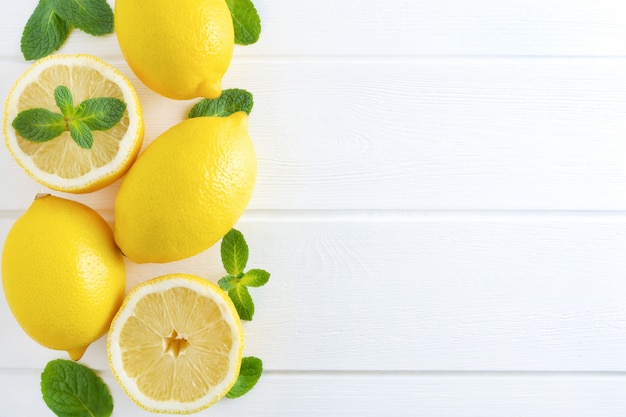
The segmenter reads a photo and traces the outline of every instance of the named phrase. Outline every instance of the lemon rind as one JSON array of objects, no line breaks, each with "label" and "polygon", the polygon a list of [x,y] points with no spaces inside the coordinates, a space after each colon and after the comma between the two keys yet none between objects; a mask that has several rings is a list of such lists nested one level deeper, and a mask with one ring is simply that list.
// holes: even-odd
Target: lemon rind
[{"label": "lemon rind", "polygon": [[[241,364],[244,343],[242,326],[234,305],[228,296],[216,285],[209,281],[193,275],[180,273],[161,276],[139,284],[129,292],[112,322],[107,339],[107,354],[111,370],[120,387],[131,400],[141,408],[152,413],[175,414],[192,414],[211,407],[229,391],[236,382]],[[115,342],[118,341],[123,325],[132,314],[134,307],[144,295],[173,288],[181,284],[186,288],[191,288],[215,300],[223,311],[224,304],[228,306],[227,310],[233,314],[222,314],[227,322],[239,337],[234,339],[230,357],[235,359],[235,363],[221,383],[200,399],[190,403],[184,403],[173,401],[156,401],[143,395],[132,382],[132,378],[120,374],[123,370],[120,353]]]},{"label": "lemon rind", "polygon": [[[143,139],[144,127],[141,106],[133,85],[124,74],[103,60],[93,55],[85,54],[53,54],[36,62],[20,75],[11,88],[6,100],[4,112],[3,132],[6,145],[12,157],[29,176],[39,183],[51,189],[64,192],[77,193],[91,192],[109,185],[124,174],[138,155]],[[90,171],[85,175],[72,179],[62,178],[39,169],[34,163],[27,163],[31,158],[21,150],[17,142],[16,132],[11,125],[11,121],[17,116],[17,100],[28,84],[28,79],[35,79],[46,69],[58,63],[67,63],[68,58],[77,64],[82,64],[96,69],[105,77],[121,87],[128,113],[135,117],[129,117],[129,124],[126,135],[137,137],[136,141],[122,141],[120,150],[114,158],[106,164]]]}]

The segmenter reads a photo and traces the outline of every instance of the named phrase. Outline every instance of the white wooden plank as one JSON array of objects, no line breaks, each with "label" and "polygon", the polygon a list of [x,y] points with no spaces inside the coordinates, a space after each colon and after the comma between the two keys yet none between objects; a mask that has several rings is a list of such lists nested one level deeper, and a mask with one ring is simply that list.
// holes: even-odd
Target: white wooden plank
[{"label": "white wooden plank", "polygon": [[[419,417],[497,417],[515,415],[530,417],[622,417],[626,404],[626,378],[622,375],[497,375],[459,375],[333,374],[285,374],[265,373],[255,388],[245,396],[235,400],[222,399],[206,413],[215,416],[251,415],[277,417],[299,415],[305,410],[307,416],[342,417],[379,416],[386,415]],[[41,398],[38,372],[14,372],[0,371],[0,413],[10,417],[53,416]],[[113,417],[154,415],[139,409],[122,391],[109,372],[102,375],[111,392],[114,400]]]},{"label": "white wooden plank", "polygon": [[[626,46],[623,41],[626,36],[626,7],[621,0],[502,0],[442,0],[434,2],[429,0],[376,0],[365,2],[358,0],[323,0],[312,2],[305,0],[255,0],[255,4],[262,19],[262,34],[258,43],[251,46],[236,48],[235,58],[246,56],[322,55],[326,56],[385,55],[530,55],[567,56],[576,55],[605,56],[623,56],[626,52]],[[22,29],[38,0],[7,3],[6,10],[0,17],[0,35],[3,40],[0,55],[16,59],[21,57],[19,48]],[[75,29],[61,51],[72,53],[97,50],[107,57],[119,56],[119,48],[114,35],[95,38]]]},{"label": "white wooden plank", "polygon": [[[248,267],[265,268],[273,274],[268,286],[252,290],[257,309],[254,322],[245,323],[246,353],[261,357],[269,370],[483,370],[622,371],[626,366],[626,313],[623,306],[626,293],[626,220],[625,216],[565,215],[412,214],[388,216],[369,215],[306,216],[299,213],[251,214],[238,225],[248,240],[251,256]],[[13,342],[0,344],[0,368],[28,368],[64,354],[44,350],[27,339],[14,322],[3,298],[0,302],[0,339]],[[217,247],[189,260],[163,265],[128,265],[129,288],[146,279],[171,272],[194,273],[215,281],[224,275]],[[99,341],[86,352],[86,361],[101,369],[107,368],[104,339]],[[12,218],[0,219],[1,239],[12,223]]]},{"label": "white wooden plank", "polygon": [[[527,209],[626,210],[626,148],[624,144],[626,97],[626,59],[441,59],[385,61],[374,59],[338,61],[311,60],[242,63],[234,65],[225,83],[229,87],[244,87],[255,94],[256,104],[250,119],[250,130],[259,158],[259,174],[250,209]],[[131,77],[138,89],[146,117],[146,144],[168,128],[185,118],[194,101],[177,102],[156,96]],[[19,169],[6,150],[0,151],[0,182],[4,185],[0,209],[11,210],[26,208],[32,195],[43,190]],[[4,95],[26,64],[0,63],[0,96]],[[117,186],[85,197],[91,206],[110,210]],[[127,65],[116,61],[116,65],[130,76]]]}]

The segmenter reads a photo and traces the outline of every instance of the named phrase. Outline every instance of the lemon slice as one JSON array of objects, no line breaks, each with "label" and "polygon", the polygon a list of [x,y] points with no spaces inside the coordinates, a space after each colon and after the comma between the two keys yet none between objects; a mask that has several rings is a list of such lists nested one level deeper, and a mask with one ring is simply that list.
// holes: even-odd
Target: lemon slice
[{"label": "lemon slice", "polygon": [[[27,173],[38,182],[52,189],[60,191],[76,193],[90,192],[104,187],[122,176],[133,163],[142,145],[144,129],[141,107],[133,86],[125,76],[109,64],[96,57],[84,55],[52,55],[35,62],[15,82],[7,98],[4,113],[4,132],[5,142],[12,156]],[[68,87],[72,94],[75,106],[89,98],[112,97],[126,102],[126,109],[121,121],[109,130],[93,130],[94,143],[91,149],[80,148],[72,139],[68,131],[47,142],[32,142],[21,137],[12,126],[12,122],[21,111],[40,107],[60,114],[54,99],[54,89],[61,85]]]},{"label": "lemon slice", "polygon": [[243,333],[240,320],[233,304],[227,294],[214,284],[196,276],[183,274],[173,274],[159,277],[143,283],[131,290],[113,321],[109,333],[107,346],[110,366],[118,382],[130,398],[141,407],[152,412],[184,414],[196,412],[208,407],[224,396],[234,384],[239,374],[243,345]]}]

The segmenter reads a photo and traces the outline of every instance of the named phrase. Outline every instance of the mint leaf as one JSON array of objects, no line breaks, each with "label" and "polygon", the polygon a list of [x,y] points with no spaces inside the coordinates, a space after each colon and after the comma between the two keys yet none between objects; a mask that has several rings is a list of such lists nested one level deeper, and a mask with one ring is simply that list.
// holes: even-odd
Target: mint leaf
[{"label": "mint leaf", "polygon": [[93,141],[94,139],[91,130],[87,124],[80,120],[71,120],[69,124],[70,135],[75,142],[82,148],[87,149],[91,149],[93,145]]},{"label": "mint leaf", "polygon": [[35,60],[46,56],[59,49],[67,38],[71,30],[71,25],[64,20],[54,12],[48,0],[40,0],[27,22],[23,31],[20,44],[22,54],[26,60]]},{"label": "mint leaf", "polygon": [[54,98],[57,105],[61,110],[63,115],[58,114],[42,108],[31,109],[20,112],[17,117],[13,120],[12,125],[23,138],[35,142],[44,142],[52,139],[60,135],[65,131],[69,130],[71,138],[81,147],[85,149],[92,149],[94,137],[91,130],[107,130],[119,123],[123,116],[127,105],[119,99],[106,97],[87,99],[74,109],[72,92],[66,86],[57,86],[54,91]]},{"label": "mint leaf", "polygon": [[55,113],[43,108],[27,109],[19,113],[13,121],[12,126],[23,138],[33,142],[46,142],[57,137],[67,130],[67,128],[64,117],[60,114]]},{"label": "mint leaf", "polygon": [[256,384],[260,378],[263,371],[263,364],[260,358],[251,356],[242,358],[239,376],[233,386],[225,396],[232,399],[243,396],[251,390]]},{"label": "mint leaf", "polygon": [[252,299],[246,286],[242,285],[238,285],[227,292],[229,296],[233,302],[240,317],[240,319],[249,321],[252,320],[254,313],[254,304]]},{"label": "mint leaf", "polygon": [[74,119],[79,120],[84,123],[92,130],[107,130],[119,123],[123,116],[126,108],[126,103],[116,98],[106,98],[92,98],[80,103],[75,112]]},{"label": "mint leaf", "polygon": [[270,277],[270,273],[264,270],[260,269],[251,269],[243,275],[239,281],[241,285],[252,287],[259,287],[265,285],[268,281]]},{"label": "mint leaf", "polygon": [[227,292],[239,285],[239,279],[237,276],[231,275],[227,275],[218,281],[218,285],[219,285],[221,289]]},{"label": "mint leaf", "polygon": [[243,273],[248,260],[248,246],[241,232],[235,229],[231,229],[222,239],[220,251],[223,264],[225,269],[230,275],[241,276]]},{"label": "mint leaf", "polygon": [[213,116],[226,117],[239,111],[244,111],[249,115],[253,106],[253,97],[251,93],[245,90],[239,89],[228,89],[222,91],[221,97],[214,99],[205,98],[192,107],[188,117],[191,118],[209,116]]},{"label": "mint leaf", "polygon": [[251,0],[225,0],[230,10],[233,22],[235,38],[235,43],[242,45],[247,45],[255,43],[259,38],[261,30],[261,25],[260,18],[256,9]]},{"label": "mint leaf", "polygon": [[40,0],[27,22],[22,34],[21,43],[21,50],[25,60],[32,60],[44,57],[59,49],[66,40],[73,26],[78,28],[90,34],[98,36],[112,33],[114,28],[113,11],[106,0]]},{"label": "mint leaf", "polygon": [[108,3],[104,0],[48,0],[52,8],[59,16],[70,24],[89,34],[97,36],[113,33],[114,25],[114,18],[113,11]]},{"label": "mint leaf", "polygon": [[232,229],[223,237],[220,250],[222,260],[224,267],[229,274],[218,281],[218,285],[225,291],[226,291],[233,302],[239,315],[242,320],[252,320],[255,308],[252,298],[249,293],[248,286],[257,287],[264,285],[268,282],[270,275],[268,272],[261,269],[253,269],[247,272],[243,272],[248,260],[248,247],[242,233],[235,229]]},{"label": "mint leaf", "polygon": [[68,360],[59,359],[48,362],[41,376],[41,389],[45,403],[58,417],[110,417],[113,410],[113,401],[107,386],[95,372],[81,364]]},{"label": "mint leaf", "polygon": [[72,94],[69,89],[65,86],[57,86],[54,91],[54,96],[55,102],[60,109],[63,115],[67,118],[72,117],[74,113],[74,106]]}]

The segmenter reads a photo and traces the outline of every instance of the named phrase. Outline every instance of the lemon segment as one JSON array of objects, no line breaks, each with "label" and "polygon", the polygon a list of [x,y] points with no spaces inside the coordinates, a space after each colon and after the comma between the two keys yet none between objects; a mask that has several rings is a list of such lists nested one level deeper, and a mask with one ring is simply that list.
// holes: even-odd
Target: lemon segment
[{"label": "lemon segment", "polygon": [[[5,143],[14,159],[36,181],[54,190],[76,193],[90,192],[105,187],[122,176],[134,161],[142,145],[144,128],[140,103],[132,84],[115,68],[98,58],[90,55],[52,55],[36,62],[21,75],[12,87],[6,102],[4,117],[4,131]],[[58,137],[46,142],[32,142],[20,137],[11,124],[21,111],[36,108],[43,108],[56,113],[61,113],[54,100],[54,89],[62,85],[68,87],[72,94],[75,106],[90,98],[111,97],[126,102],[126,110],[121,121],[109,130],[93,130],[94,143],[91,149],[83,149],[74,142],[67,130]]]},{"label": "lemon segment", "polygon": [[139,79],[147,86],[163,96],[174,99],[190,99],[198,97],[217,98],[221,93],[221,79],[229,67],[234,48],[234,30],[230,10],[224,0],[152,0],[148,2],[133,0],[116,0],[115,5],[115,30],[120,48],[126,60]]},{"label": "lemon segment", "polygon": [[147,281],[134,288],[128,295],[111,325],[107,345],[110,365],[116,378],[129,397],[142,408],[154,412],[188,414],[207,408],[225,395],[236,381],[240,368],[243,346],[243,333],[238,315],[232,302],[224,292],[214,284],[196,276],[184,274],[171,274]]},{"label": "lemon segment", "polygon": [[8,305],[17,322],[32,339],[47,348],[67,351],[72,359],[78,360],[90,344],[105,334],[124,297],[126,281],[124,260],[114,242],[110,227],[100,215],[90,208],[80,203],[48,195],[40,195],[23,215],[15,222],[6,239],[2,254],[2,285]]},{"label": "lemon segment", "polygon": [[137,263],[163,263],[179,260],[201,253],[217,242],[233,227],[245,210],[251,198],[256,180],[257,162],[254,148],[247,129],[247,113],[238,112],[226,117],[199,117],[186,120],[171,128],[158,137],[144,150],[123,180],[115,200],[114,211],[115,216],[114,233],[116,241],[122,252],[131,260]]}]

